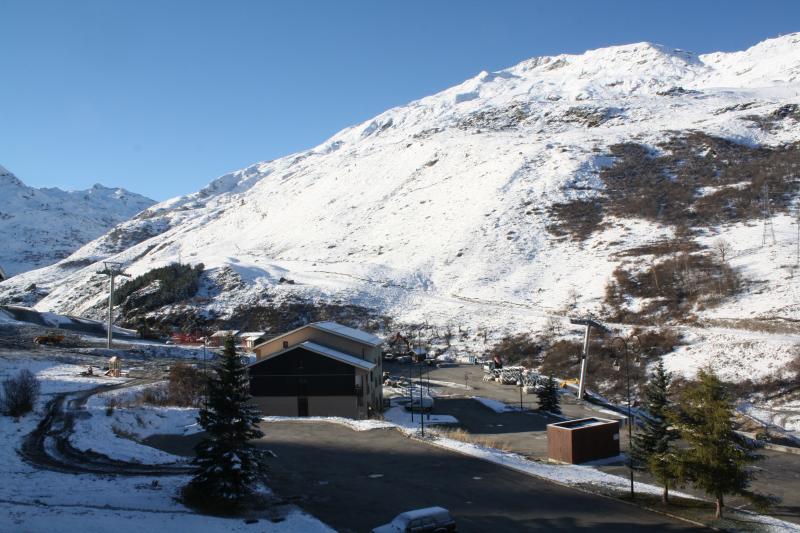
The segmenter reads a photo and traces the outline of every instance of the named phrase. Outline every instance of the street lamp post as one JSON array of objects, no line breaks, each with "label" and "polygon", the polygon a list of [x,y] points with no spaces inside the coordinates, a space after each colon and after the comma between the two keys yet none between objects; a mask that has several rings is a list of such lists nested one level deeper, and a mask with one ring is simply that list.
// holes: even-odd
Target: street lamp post
[{"label": "street lamp post", "polygon": [[[409,405],[411,413],[411,422],[414,422],[413,397],[413,369],[414,359],[412,358],[409,368],[408,373],[408,380],[409,386],[408,384],[409,396]],[[411,351],[416,355],[416,352]]]},{"label": "street lamp post", "polygon": [[[421,434],[424,438],[424,401],[423,394],[424,388],[422,385],[422,365],[425,363],[419,362],[419,371],[420,393],[420,414]],[[413,411],[413,401],[412,403],[412,413]]]},{"label": "street lamp post", "polygon": [[207,366],[207,329],[204,327],[200,330],[203,335],[203,372],[205,383],[204,408],[208,411],[209,381]]},{"label": "street lamp post", "polygon": [[[411,422],[414,423],[413,394],[413,365],[418,362],[419,357],[421,350],[421,333],[422,329],[427,327],[427,323],[416,328],[417,340],[417,349],[413,350],[413,332],[412,335],[412,356],[411,365],[409,369],[409,397],[411,413]],[[422,403],[423,382],[422,381],[422,371],[420,366],[419,375],[420,399]],[[420,414],[420,418],[422,418],[423,414],[421,409]]]},{"label": "street lamp post", "polygon": [[[430,366],[428,365],[426,369],[427,387],[427,391],[428,397],[431,397],[430,390]],[[428,419],[430,420],[430,410],[427,414]],[[431,409],[432,411],[432,406]]]},{"label": "street lamp post", "polygon": [[[629,436],[628,455],[628,459],[630,478],[630,488],[631,498],[634,499],[634,473],[632,453],[633,448],[632,439],[635,423],[632,414],[631,389],[630,362],[630,353],[637,355],[637,362],[639,361],[638,356],[641,349],[641,343],[639,337],[634,334],[626,338],[622,337],[616,337],[612,339],[612,345],[614,352],[617,357],[624,356],[625,364],[627,400],[628,432]],[[619,369],[619,364],[616,359],[614,363],[615,368]]]}]

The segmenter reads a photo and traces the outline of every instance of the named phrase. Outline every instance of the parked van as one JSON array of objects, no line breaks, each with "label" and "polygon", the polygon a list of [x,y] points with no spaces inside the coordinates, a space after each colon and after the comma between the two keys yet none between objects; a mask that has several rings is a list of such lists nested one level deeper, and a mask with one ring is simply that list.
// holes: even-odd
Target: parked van
[{"label": "parked van", "polygon": [[441,507],[431,507],[427,508],[409,511],[400,514],[389,523],[373,529],[371,533],[447,533],[456,531],[456,525],[454,520],[449,511]]}]

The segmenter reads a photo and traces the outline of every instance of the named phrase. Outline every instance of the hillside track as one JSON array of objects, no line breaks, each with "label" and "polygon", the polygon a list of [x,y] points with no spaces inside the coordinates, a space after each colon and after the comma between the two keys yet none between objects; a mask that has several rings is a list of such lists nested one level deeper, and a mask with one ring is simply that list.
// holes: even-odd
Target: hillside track
[{"label": "hillside track", "polygon": [[34,430],[25,437],[18,452],[25,462],[35,467],[64,473],[79,474],[138,476],[161,476],[187,474],[192,471],[189,465],[172,464],[164,465],[150,465],[116,460],[90,450],[84,451],[76,449],[70,442],[69,438],[73,431],[75,419],[85,411],[85,404],[91,396],[104,392],[155,382],[155,379],[135,379],[123,384],[105,385],[83,391],[60,393],[47,403],[44,417]]}]

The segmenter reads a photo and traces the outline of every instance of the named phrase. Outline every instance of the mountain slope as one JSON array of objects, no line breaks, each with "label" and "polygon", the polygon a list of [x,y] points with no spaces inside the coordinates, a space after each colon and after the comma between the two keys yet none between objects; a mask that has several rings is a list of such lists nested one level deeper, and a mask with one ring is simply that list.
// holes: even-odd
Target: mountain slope
[{"label": "mountain slope", "polygon": [[[157,204],[85,246],[60,264],[24,274],[0,286],[0,301],[35,302],[38,309],[93,316],[101,314],[107,290],[99,261],[111,257],[124,263],[129,273],[138,275],[177,260],[205,264],[205,286],[189,307],[224,319],[240,306],[271,305],[289,298],[359,304],[402,321],[486,327],[496,335],[539,327],[548,315],[605,311],[607,284],[622,265],[633,272],[665,258],[637,251],[664,240],[684,240],[705,251],[721,235],[733,244],[730,263],[744,277],[764,284],[753,289],[746,282],[737,295],[694,305],[691,312],[707,319],[783,316],[800,319],[800,295],[783,267],[793,249],[791,209],[798,203],[791,174],[780,178],[788,183],[773,213],[776,244],[759,251],[761,236],[750,212],[686,228],[670,220],[605,208],[587,236],[572,238],[552,228],[566,223],[558,206],[607,202],[611,191],[606,170],[623,160],[624,147],[641,147],[641,165],[685,141],[696,172],[686,200],[757,185],[715,177],[728,156],[716,156],[737,146],[753,148],[752,158],[793,157],[800,137],[800,33],[763,42],[743,52],[699,55],[646,43],[612,47],[575,55],[535,58],[496,73],[483,72],[457,86],[397,108],[342,131],[318,147],[223,176],[198,192]],[[677,159],[657,177],[672,180],[687,167]],[[622,296],[631,313],[648,298]],[[631,198],[644,194],[631,188]],[[35,282],[35,293],[24,289]]]},{"label": "mountain slope", "polygon": [[0,166],[0,234],[4,243],[0,252],[0,264],[9,276],[55,263],[68,256],[83,245],[103,234],[116,225],[155,203],[149,199],[122,189],[107,188],[98,184],[85,191],[64,191],[57,188],[44,188],[38,189],[27,186],[10,172]]}]

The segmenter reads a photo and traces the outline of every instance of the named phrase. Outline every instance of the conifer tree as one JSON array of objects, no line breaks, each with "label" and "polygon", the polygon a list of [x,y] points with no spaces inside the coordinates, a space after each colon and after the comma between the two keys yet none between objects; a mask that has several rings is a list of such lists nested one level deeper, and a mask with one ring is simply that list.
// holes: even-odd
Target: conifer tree
[{"label": "conifer tree", "polygon": [[723,383],[709,370],[701,369],[698,374],[698,381],[687,389],[682,397],[680,413],[673,416],[673,424],[690,447],[680,451],[676,463],[681,477],[714,498],[716,507],[715,518],[722,518],[725,495],[741,495],[761,507],[767,507],[770,498],[751,492],[748,488],[753,475],[751,471],[746,469],[747,465],[763,457],[754,453],[755,445],[735,432],[733,425],[733,406]]},{"label": "conifer tree", "polygon": [[256,409],[247,403],[250,399],[247,369],[236,353],[233,337],[229,337],[225,341],[223,356],[214,369],[214,375],[209,378],[209,389],[207,406],[199,412],[199,422],[206,432],[206,438],[197,445],[195,463],[197,471],[184,492],[188,502],[222,512],[234,512],[252,490],[262,466],[260,452],[248,441],[264,436],[258,427],[260,417]]},{"label": "conifer tree", "polygon": [[540,410],[556,414],[561,414],[561,411],[559,403],[559,397],[557,384],[552,375],[551,375],[537,393]]},{"label": "conifer tree", "polygon": [[668,503],[670,485],[674,484],[677,480],[676,453],[672,442],[678,438],[677,432],[671,427],[668,416],[670,408],[669,391],[671,380],[671,375],[665,368],[662,360],[658,364],[645,390],[645,402],[649,417],[645,418],[642,430],[633,435],[631,455],[635,467],[649,471],[663,486],[662,501]]}]

